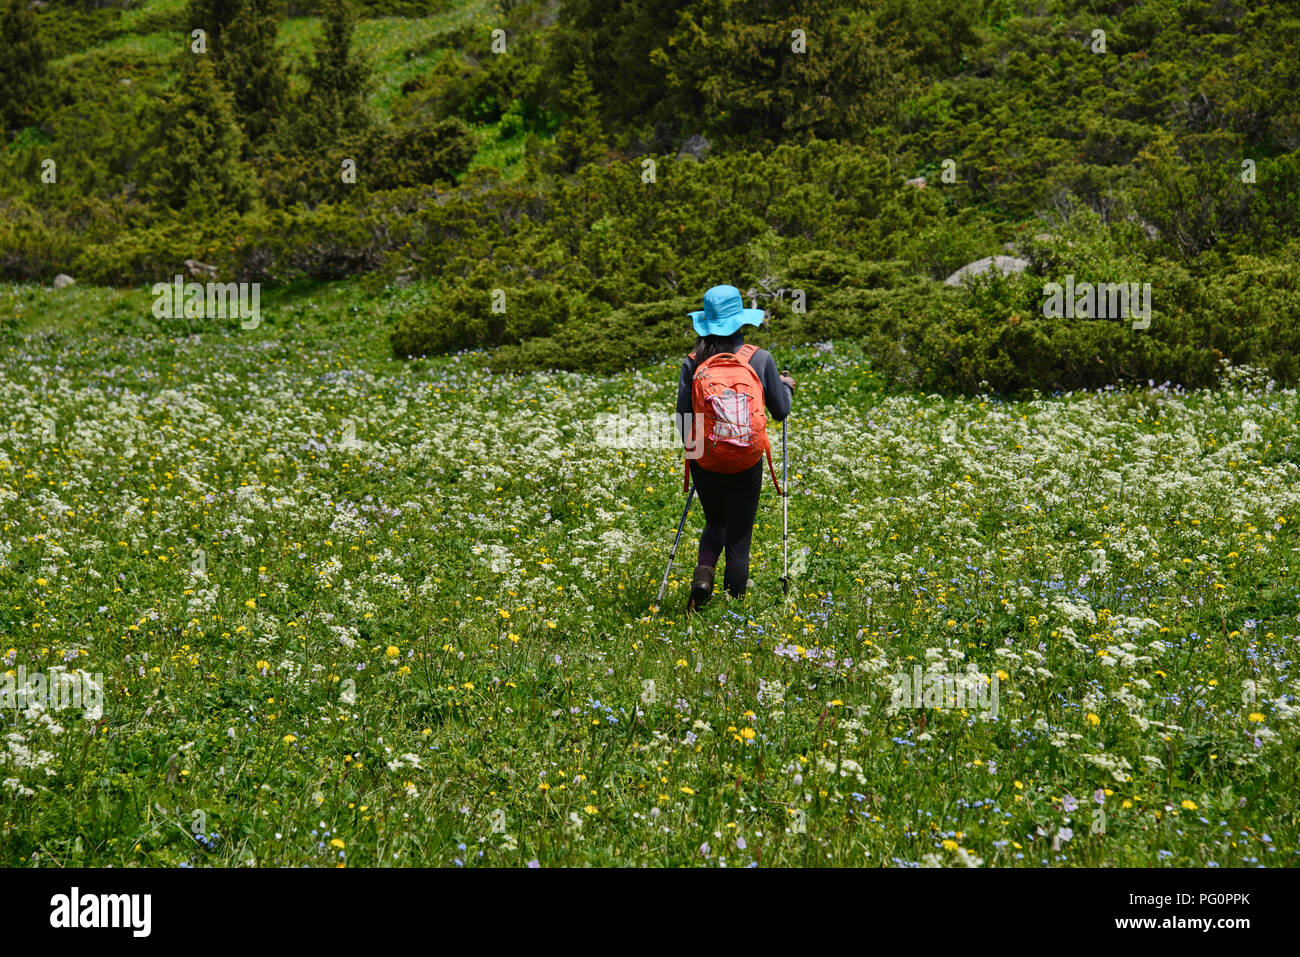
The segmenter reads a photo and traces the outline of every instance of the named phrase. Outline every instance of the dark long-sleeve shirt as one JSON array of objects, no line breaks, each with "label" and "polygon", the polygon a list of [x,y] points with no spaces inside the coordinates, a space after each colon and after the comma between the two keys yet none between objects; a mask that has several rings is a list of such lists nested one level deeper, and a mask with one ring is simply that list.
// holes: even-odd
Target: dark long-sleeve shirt
[{"label": "dark long-sleeve shirt", "polygon": [[[760,348],[751,356],[749,362],[763,386],[765,402],[770,418],[776,421],[782,421],[788,416],[791,405],[792,392],[780,379],[776,363],[770,353]],[[685,417],[693,413],[692,398],[692,386],[696,361],[688,357],[683,360],[679,384],[676,411]],[[690,420],[683,417],[682,422]]]}]

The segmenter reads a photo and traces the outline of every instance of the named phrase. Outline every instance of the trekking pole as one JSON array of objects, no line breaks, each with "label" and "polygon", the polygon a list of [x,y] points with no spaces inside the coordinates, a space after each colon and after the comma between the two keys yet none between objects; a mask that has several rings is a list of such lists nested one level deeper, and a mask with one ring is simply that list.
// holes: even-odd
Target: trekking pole
[{"label": "trekking pole", "polygon": [[693,482],[689,487],[687,500],[670,554],[670,558],[659,589],[655,604],[658,605],[662,600],[667,584],[671,569],[693,498],[695,493]]},{"label": "trekking pole", "polygon": [[781,579],[783,594],[788,594],[789,580],[788,551],[788,454],[787,439],[787,420],[782,420],[782,456],[783,460],[782,481],[783,529],[783,575]]}]

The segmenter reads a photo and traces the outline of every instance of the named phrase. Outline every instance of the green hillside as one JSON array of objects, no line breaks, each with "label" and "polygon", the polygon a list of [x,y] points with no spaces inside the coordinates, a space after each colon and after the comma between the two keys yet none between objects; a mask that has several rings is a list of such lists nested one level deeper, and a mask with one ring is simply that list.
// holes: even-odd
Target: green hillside
[{"label": "green hillside", "polygon": [[[224,280],[276,284],[367,275],[437,287],[427,307],[388,318],[396,356],[493,347],[503,368],[619,368],[675,351],[680,300],[725,277],[771,308],[776,342],[852,337],[899,383],[944,391],[1050,389],[1148,380],[1211,384],[1223,360],[1266,366],[1284,383],[1296,378],[1297,211],[1300,207],[1300,115],[1294,107],[1300,16],[1286,4],[1182,3],[805,3],[676,0],[666,3],[298,3],[258,8],[233,0],[89,4],[72,1],[7,14],[7,147],[0,162],[0,275],[45,284],[63,272],[84,283],[147,287],[200,260]],[[1151,283],[1154,320],[1139,333],[1098,317],[1065,324],[1042,314],[1046,283]],[[939,282],[970,262],[997,255],[1016,257],[1025,271],[948,287]],[[623,334],[596,352],[582,346],[610,322]],[[494,289],[522,308],[492,315]],[[212,48],[196,54],[189,29],[204,29]]]}]

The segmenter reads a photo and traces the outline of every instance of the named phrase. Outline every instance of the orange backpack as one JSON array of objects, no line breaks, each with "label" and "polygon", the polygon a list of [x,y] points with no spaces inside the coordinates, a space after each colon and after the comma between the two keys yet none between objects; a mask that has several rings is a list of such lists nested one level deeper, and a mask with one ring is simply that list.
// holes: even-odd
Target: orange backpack
[{"label": "orange backpack", "polygon": [[[717,354],[704,361],[694,372],[692,388],[692,403],[694,414],[703,418],[701,430],[698,419],[693,433],[695,440],[704,443],[698,461],[701,467],[711,472],[735,474],[750,468],[766,454],[773,482],[779,494],[783,494],[776,478],[766,429],[765,398],[762,383],[748,361],[758,348],[746,343],[738,352]],[[689,464],[687,464],[684,491],[689,488]],[[693,351],[688,358],[696,358]]]}]

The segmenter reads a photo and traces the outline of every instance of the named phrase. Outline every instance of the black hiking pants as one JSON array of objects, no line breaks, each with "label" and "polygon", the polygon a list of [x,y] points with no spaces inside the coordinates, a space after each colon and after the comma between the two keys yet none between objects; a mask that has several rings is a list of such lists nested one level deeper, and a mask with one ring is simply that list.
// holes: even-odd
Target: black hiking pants
[{"label": "black hiking pants", "polygon": [[693,460],[689,464],[692,478],[704,512],[706,523],[700,539],[698,564],[715,568],[719,557],[725,550],[725,586],[730,596],[739,597],[744,594],[748,582],[752,534],[762,486],[764,461],[760,459],[754,466],[740,473],[728,474],[706,471]]}]

